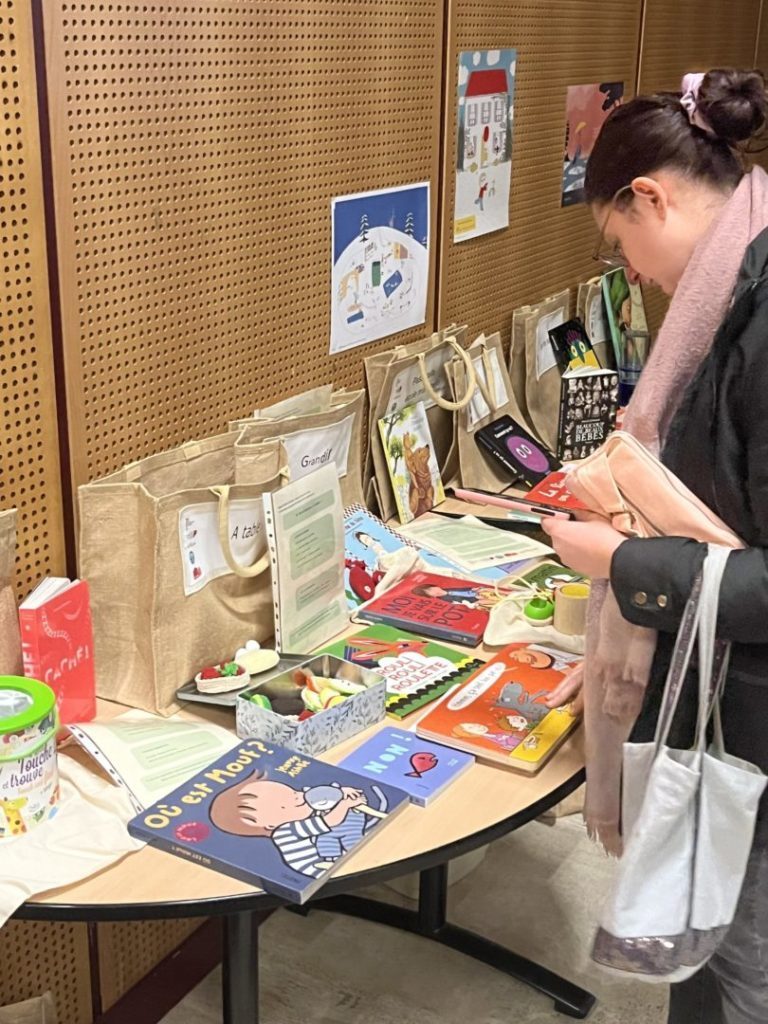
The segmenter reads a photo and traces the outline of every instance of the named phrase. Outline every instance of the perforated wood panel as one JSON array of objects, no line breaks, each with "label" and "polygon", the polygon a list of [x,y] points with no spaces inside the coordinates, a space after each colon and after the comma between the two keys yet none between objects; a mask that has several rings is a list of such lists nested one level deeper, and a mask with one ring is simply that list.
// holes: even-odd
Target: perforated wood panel
[{"label": "perforated wood panel", "polygon": [[129,922],[99,925],[99,959],[102,1008],[106,1010],[150,972],[157,964],[172,952],[203,923],[203,919],[186,919],[139,922]]},{"label": "perforated wood panel", "polygon": [[638,92],[679,89],[682,75],[689,71],[702,71],[717,67],[750,68],[753,64],[761,0],[736,0],[729,2],[717,0],[646,0]]},{"label": "perforated wood panel", "polygon": [[[541,0],[535,4],[518,0],[452,0],[447,58],[448,64],[445,144],[442,276],[439,299],[439,322],[468,322],[471,332],[499,330],[508,345],[513,308],[574,285],[601,269],[589,259],[597,235],[592,218],[585,206],[560,208],[567,86],[574,84],[623,80],[626,94],[633,94],[641,0],[619,0],[598,6],[591,0]],[[517,52],[509,229],[454,245],[451,227],[454,213],[458,53],[475,48],[490,49],[512,46]]]},{"label": "perforated wood panel", "polygon": [[0,931],[0,1006],[22,1001],[49,991],[53,994],[60,1024],[90,1024],[92,1019],[87,926],[78,924],[23,922],[11,920]]},{"label": "perforated wood panel", "polygon": [[[361,350],[329,358],[330,200],[337,195],[429,179],[437,182],[443,3],[439,0],[318,0],[254,2],[250,0],[134,0],[93,2],[45,3],[49,89],[54,107],[54,154],[68,384],[76,480],[80,481],[194,436],[209,434],[260,404],[325,380],[359,386],[362,380]],[[430,294],[427,325],[398,336],[404,341],[432,331],[433,299]]]},{"label": "perforated wood panel", "polygon": [[58,447],[53,379],[37,110],[31,31],[28,0],[0,0],[0,508],[20,508],[17,585],[19,595],[25,594],[45,572],[60,573],[64,568]]}]

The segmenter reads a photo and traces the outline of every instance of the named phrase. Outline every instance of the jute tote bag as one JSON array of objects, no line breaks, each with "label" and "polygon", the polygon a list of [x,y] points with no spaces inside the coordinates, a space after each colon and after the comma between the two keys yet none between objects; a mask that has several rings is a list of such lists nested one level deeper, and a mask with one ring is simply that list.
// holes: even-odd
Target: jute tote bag
[{"label": "jute tote bag", "polygon": [[[467,327],[451,326],[417,342],[373,355],[364,359],[370,404],[368,435],[368,451],[364,475],[365,502],[371,507],[378,507],[381,517],[386,520],[397,513],[379,433],[378,422],[381,417],[420,401],[425,404],[433,445],[443,481],[446,485],[458,478],[458,458],[455,446],[454,415],[458,405],[451,397],[451,386],[446,373],[446,363],[454,356],[466,361],[468,375],[473,378],[474,372],[464,348]],[[474,392],[474,379],[470,391]]]},{"label": "jute tote bag", "polygon": [[113,474],[79,488],[80,530],[79,557],[81,576],[89,581],[92,604],[97,690],[100,695],[134,707],[167,715],[177,709],[173,694],[203,666],[227,658],[248,639],[266,640],[273,632],[271,581],[264,532],[261,494],[279,488],[286,476],[285,450],[278,441],[267,442],[239,465],[235,451],[236,431],[142,459]]},{"label": "jute tote bag", "polygon": [[286,414],[275,418],[268,415],[269,409],[261,410],[256,418],[234,421],[229,428],[243,430],[237,448],[242,454],[249,444],[272,439],[281,441],[285,449],[290,478],[295,480],[326,464],[336,463],[343,503],[347,505],[363,501],[362,471],[363,431],[366,393],[364,389],[349,391],[341,390],[329,395],[325,388],[321,387],[278,404]]},{"label": "jute tote bag", "polygon": [[531,423],[535,432],[544,444],[554,452],[556,447],[562,376],[548,335],[548,331],[568,319],[570,296],[567,289],[541,302],[535,312],[526,322],[526,403]]},{"label": "jute tote bag", "polygon": [[13,583],[15,570],[16,534],[16,509],[12,509],[0,512],[0,675],[22,675],[22,663],[17,604]]},{"label": "jute tote bag", "polygon": [[487,490],[498,491],[510,485],[511,477],[501,466],[480,450],[475,439],[476,431],[504,415],[510,415],[520,423],[521,415],[514,397],[504,358],[500,334],[496,333],[489,336],[481,335],[468,348],[475,374],[476,385],[472,394],[468,394],[466,366],[462,359],[454,358],[446,365],[456,403],[455,424],[456,448],[458,454],[460,483],[466,487],[477,487]]}]

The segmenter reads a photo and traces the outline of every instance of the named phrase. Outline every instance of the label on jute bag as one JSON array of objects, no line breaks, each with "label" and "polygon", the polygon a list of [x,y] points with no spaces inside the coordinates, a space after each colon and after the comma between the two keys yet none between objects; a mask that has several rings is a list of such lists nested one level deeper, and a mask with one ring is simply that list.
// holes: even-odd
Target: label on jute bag
[{"label": "label on jute bag", "polygon": [[[183,572],[184,593],[188,596],[199,591],[211,581],[232,572],[226,561],[219,539],[218,526],[218,503],[213,501],[185,506],[179,512],[179,539]],[[259,499],[233,500],[229,508],[229,537],[233,556],[239,564],[250,565],[266,551],[263,502]]]}]

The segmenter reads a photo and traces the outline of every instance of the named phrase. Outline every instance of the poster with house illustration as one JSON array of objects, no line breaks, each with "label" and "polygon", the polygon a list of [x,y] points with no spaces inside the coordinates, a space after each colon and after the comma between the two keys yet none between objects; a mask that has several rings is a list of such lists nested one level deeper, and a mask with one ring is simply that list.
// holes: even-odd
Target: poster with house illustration
[{"label": "poster with house illustration", "polygon": [[584,202],[584,183],[587,162],[604,121],[615,107],[621,104],[624,92],[624,82],[610,82],[569,86],[567,90],[566,111],[566,128],[561,203],[563,207]]},{"label": "poster with house illustration", "polygon": [[335,198],[332,203],[331,335],[330,353],[335,354],[394,334],[425,322],[429,274],[429,182]]},{"label": "poster with house illustration", "polygon": [[507,227],[509,223],[509,201],[512,160],[512,137],[516,64],[516,49],[461,52],[459,56],[458,81],[458,131],[454,222],[454,242],[459,242]]}]

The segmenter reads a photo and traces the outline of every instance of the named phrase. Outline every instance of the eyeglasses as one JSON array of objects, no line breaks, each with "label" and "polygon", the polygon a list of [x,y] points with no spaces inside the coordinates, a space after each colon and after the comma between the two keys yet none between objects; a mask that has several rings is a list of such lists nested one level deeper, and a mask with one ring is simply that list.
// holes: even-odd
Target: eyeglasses
[{"label": "eyeglasses", "polygon": [[602,226],[592,257],[594,261],[600,262],[614,268],[628,268],[629,263],[621,248],[621,243],[617,241],[611,248],[605,246],[605,237],[610,217],[614,211],[616,202],[622,194],[632,190],[632,185],[628,184],[620,188],[614,195],[610,201],[609,208]]}]

